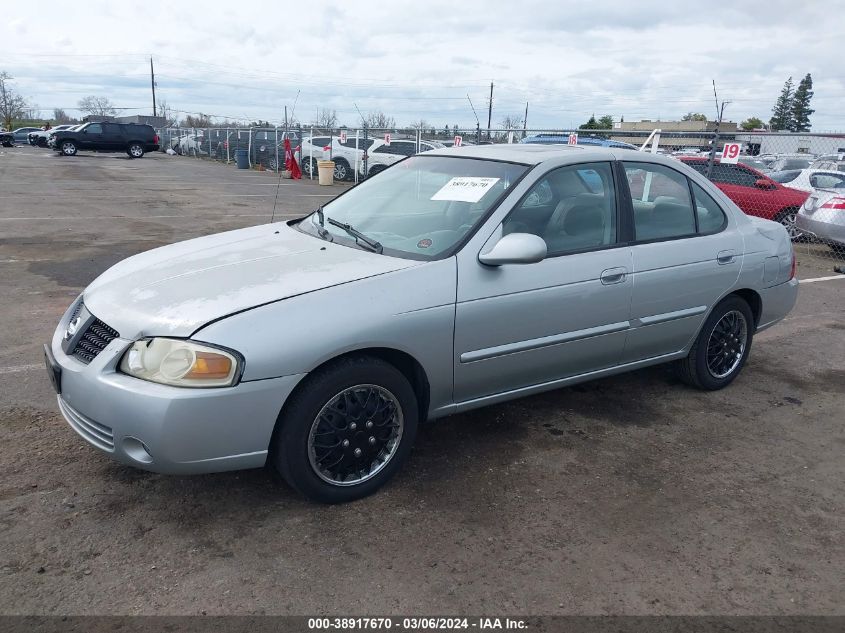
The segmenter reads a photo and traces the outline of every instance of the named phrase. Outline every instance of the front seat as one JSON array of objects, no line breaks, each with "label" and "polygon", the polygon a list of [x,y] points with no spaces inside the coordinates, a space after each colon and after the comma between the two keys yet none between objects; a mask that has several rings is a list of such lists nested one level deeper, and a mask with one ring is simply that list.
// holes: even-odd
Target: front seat
[{"label": "front seat", "polygon": [[570,208],[566,214],[562,225],[550,226],[545,237],[550,251],[578,250],[600,246],[604,243],[604,214],[601,205],[580,203]]}]

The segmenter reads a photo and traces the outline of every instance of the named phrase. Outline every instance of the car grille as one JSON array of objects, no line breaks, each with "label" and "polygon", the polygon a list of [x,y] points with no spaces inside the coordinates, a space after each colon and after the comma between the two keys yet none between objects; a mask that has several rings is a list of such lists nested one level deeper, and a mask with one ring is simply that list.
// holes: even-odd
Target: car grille
[{"label": "car grille", "polygon": [[90,363],[111,341],[119,336],[118,332],[98,319],[95,319],[90,325],[76,344],[72,353],[81,361],[86,364]]},{"label": "car grille", "polygon": [[92,444],[103,450],[110,451],[114,451],[114,440],[112,428],[94,421],[84,416],[68,405],[66,401],[59,395],[58,402],[61,411],[68,423],[85,439]]}]

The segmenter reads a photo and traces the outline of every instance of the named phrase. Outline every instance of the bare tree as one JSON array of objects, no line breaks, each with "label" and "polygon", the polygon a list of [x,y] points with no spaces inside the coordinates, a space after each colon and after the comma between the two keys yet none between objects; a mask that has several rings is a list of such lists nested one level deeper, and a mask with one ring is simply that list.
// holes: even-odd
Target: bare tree
[{"label": "bare tree", "polygon": [[66,114],[65,109],[57,108],[53,110],[53,121],[57,124],[65,124],[77,121]]},{"label": "bare tree", "polygon": [[4,127],[11,130],[13,120],[22,118],[27,107],[27,103],[26,99],[14,90],[9,82],[14,78],[4,71],[0,73],[0,117],[2,117]]},{"label": "bare tree", "polygon": [[211,116],[203,113],[188,114],[180,125],[181,127],[198,128],[206,128],[212,126]]},{"label": "bare tree", "polygon": [[387,115],[381,111],[372,111],[374,112],[369,112],[364,122],[369,128],[396,128],[395,118]]},{"label": "bare tree", "polygon": [[502,118],[501,123],[501,127],[508,130],[521,129],[523,124],[522,118],[517,115],[509,114]]},{"label": "bare tree", "polygon": [[337,127],[338,121],[336,110],[330,110],[327,108],[319,108],[316,113],[316,118],[311,122],[314,127],[329,129]]},{"label": "bare tree", "polygon": [[411,128],[419,130],[423,130],[428,129],[432,127],[426,120],[421,118],[421,119],[411,122],[410,125]]},{"label": "bare tree", "polygon": [[78,103],[79,109],[89,115],[106,116],[113,116],[118,112],[109,98],[91,95],[80,99]]},{"label": "bare tree", "polygon": [[172,108],[165,100],[161,100],[158,105],[158,116],[164,118],[168,127],[171,127],[175,126],[178,120],[178,113],[172,109]]}]

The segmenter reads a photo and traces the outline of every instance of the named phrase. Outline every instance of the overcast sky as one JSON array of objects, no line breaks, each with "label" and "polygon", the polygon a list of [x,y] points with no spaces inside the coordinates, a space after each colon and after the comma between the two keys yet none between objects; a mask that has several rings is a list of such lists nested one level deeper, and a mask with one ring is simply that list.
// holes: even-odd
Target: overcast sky
[{"label": "overcast sky", "polygon": [[354,104],[364,113],[380,109],[404,125],[421,118],[435,125],[475,126],[467,92],[486,128],[489,83],[494,81],[493,126],[498,126],[505,115],[520,117],[529,101],[528,128],[578,126],[593,113],[628,120],[673,120],[692,110],[716,117],[711,80],[715,78],[720,98],[729,101],[725,118],[736,121],[755,115],[767,121],[785,78],[813,74],[815,95],[811,120],[815,131],[845,130],[845,64],[842,60],[842,37],[845,32],[845,2],[749,1],[727,3],[672,1],[593,0],[589,2],[537,1],[407,0],[339,2],[145,0],[141,2],[105,0],[4,2],[3,34],[0,38],[0,68],[14,76],[16,88],[49,115],[56,106],[71,112],[81,97],[91,94],[106,96],[128,113],[151,113],[149,55],[155,59],[158,98],[179,110],[233,118],[281,121],[285,104],[305,124],[313,119],[316,107],[336,108],[340,122],[355,126],[360,120]]}]

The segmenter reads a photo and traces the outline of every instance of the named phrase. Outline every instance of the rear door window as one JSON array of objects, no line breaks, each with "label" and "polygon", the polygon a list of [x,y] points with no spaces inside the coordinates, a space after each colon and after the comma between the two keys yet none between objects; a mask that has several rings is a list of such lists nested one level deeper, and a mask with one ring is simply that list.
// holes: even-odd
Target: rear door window
[{"label": "rear door window", "polygon": [[690,236],[696,233],[695,213],[687,178],[671,168],[657,164],[629,162],[623,162],[631,196],[634,213],[635,236],[638,241],[643,241]]}]

